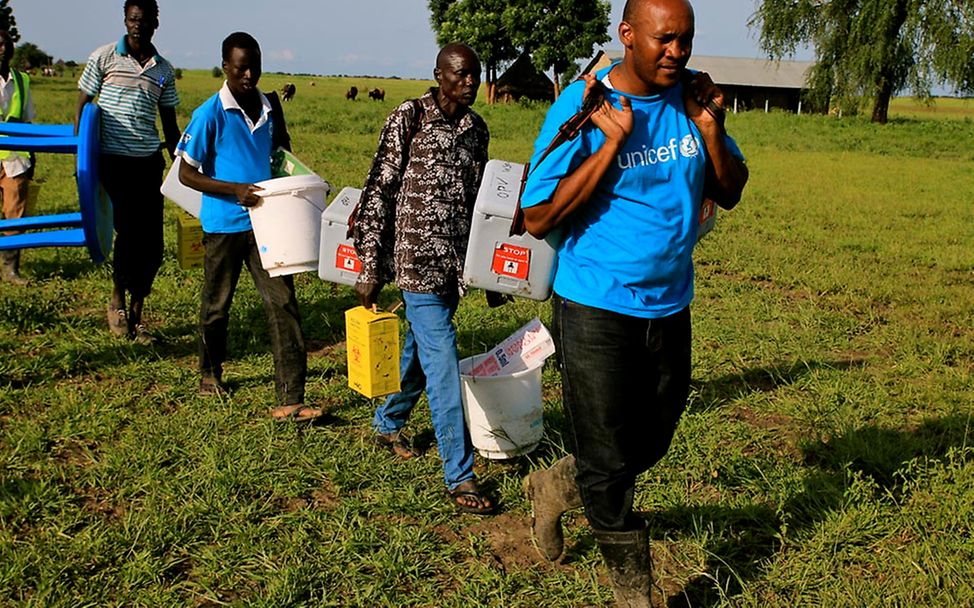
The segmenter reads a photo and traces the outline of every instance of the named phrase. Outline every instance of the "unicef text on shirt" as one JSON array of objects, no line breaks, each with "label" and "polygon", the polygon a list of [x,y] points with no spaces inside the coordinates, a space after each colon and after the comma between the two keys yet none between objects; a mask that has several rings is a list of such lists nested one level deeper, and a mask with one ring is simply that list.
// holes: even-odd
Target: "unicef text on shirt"
[{"label": "unicef text on shirt", "polygon": [[677,159],[677,148],[680,155],[687,158],[692,158],[699,154],[699,143],[692,134],[688,134],[678,143],[676,138],[671,138],[667,145],[656,148],[649,148],[644,145],[642,149],[628,152],[623,152],[617,156],[617,164],[620,169],[627,169],[639,166],[653,165],[670,162]]}]

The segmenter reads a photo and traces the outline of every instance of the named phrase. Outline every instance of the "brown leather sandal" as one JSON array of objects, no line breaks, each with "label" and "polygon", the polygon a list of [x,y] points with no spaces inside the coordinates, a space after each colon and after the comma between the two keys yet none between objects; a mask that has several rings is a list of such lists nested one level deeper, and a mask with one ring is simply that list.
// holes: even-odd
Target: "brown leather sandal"
[{"label": "brown leather sandal", "polygon": [[[497,510],[497,505],[492,503],[489,498],[481,492],[473,481],[469,481],[462,483],[452,490],[447,491],[450,500],[457,509],[462,512],[479,515],[487,515],[492,514]],[[474,505],[469,503],[477,503]]]},{"label": "brown leather sandal", "polygon": [[271,415],[275,422],[284,423],[288,422],[299,423],[309,422],[318,418],[322,415],[322,411],[318,408],[302,404],[287,405],[279,406],[273,410]]}]

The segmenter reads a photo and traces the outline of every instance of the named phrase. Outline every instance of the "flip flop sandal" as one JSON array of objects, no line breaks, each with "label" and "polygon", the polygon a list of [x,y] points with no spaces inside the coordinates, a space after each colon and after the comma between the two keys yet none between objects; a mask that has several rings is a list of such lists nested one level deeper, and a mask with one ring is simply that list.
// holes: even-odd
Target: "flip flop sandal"
[{"label": "flip flop sandal", "polygon": [[376,446],[387,450],[396,456],[404,460],[407,460],[421,456],[423,454],[411,446],[408,440],[404,438],[400,432],[392,434],[375,434],[373,437],[373,442]]},{"label": "flip flop sandal", "polygon": [[[478,490],[461,490],[456,489],[446,491],[452,504],[461,512],[479,515],[487,515],[492,514],[497,510],[497,505],[492,505],[486,506],[486,502],[487,498]],[[466,504],[459,499],[469,498],[476,502],[479,506],[473,506]]]},{"label": "flip flop sandal", "polygon": [[[312,421],[321,416],[323,414],[316,408],[308,405],[303,404],[291,406],[281,406],[275,410],[289,407],[294,408],[288,413],[281,416],[272,416],[275,422],[282,423],[303,423]],[[316,413],[308,414],[303,414],[308,411]]]}]

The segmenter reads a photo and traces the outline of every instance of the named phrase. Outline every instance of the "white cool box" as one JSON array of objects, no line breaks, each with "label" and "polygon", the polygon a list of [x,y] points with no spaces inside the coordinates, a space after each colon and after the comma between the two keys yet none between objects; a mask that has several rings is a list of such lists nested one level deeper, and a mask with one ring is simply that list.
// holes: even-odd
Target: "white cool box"
[{"label": "white cool box", "polygon": [[351,238],[346,238],[350,216],[358,203],[362,190],[345,186],[320,216],[321,229],[318,272],[320,279],[345,285],[354,286],[361,268],[361,263],[357,255]]},{"label": "white cool box", "polygon": [[545,300],[550,296],[556,260],[555,249],[548,241],[555,242],[559,235],[553,232],[545,239],[539,240],[527,233],[523,235],[510,235],[510,229],[516,211],[524,165],[498,160],[490,160],[487,164],[475,204],[470,236],[464,267],[463,281],[471,287],[538,300]]},{"label": "white cool box", "polygon": [[[555,263],[555,249],[545,240],[539,240],[527,234],[511,236],[509,232],[516,208],[523,165],[497,160],[487,162],[483,180],[476,199],[463,277],[464,282],[472,287],[544,301],[550,296]],[[345,187],[321,216],[321,248],[319,254],[319,277],[325,280],[347,285],[354,285],[361,267],[351,239],[346,238],[349,216],[360,198],[361,190]]]},{"label": "white cool box", "polygon": [[[537,239],[528,234],[511,236],[510,231],[517,205],[524,165],[500,160],[490,160],[487,164],[475,204],[463,275],[464,283],[471,287],[538,300],[545,300],[550,296],[556,263],[554,244],[560,236],[554,231],[545,239]],[[354,285],[361,267],[351,239],[346,238],[350,216],[361,196],[361,189],[345,187],[321,215],[320,244],[318,274],[321,279],[350,286]],[[705,200],[701,208],[698,240],[715,226],[717,209],[713,201]]]}]

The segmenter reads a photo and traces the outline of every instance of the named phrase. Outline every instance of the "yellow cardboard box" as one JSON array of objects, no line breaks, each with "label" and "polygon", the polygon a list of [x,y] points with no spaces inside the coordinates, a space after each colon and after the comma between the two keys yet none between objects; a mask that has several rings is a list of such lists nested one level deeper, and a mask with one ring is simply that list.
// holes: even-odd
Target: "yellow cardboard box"
[{"label": "yellow cardboard box", "polygon": [[204,257],[203,232],[200,221],[188,213],[180,209],[177,216],[177,255],[180,268],[184,270],[195,267],[202,266]]},{"label": "yellow cardboard box", "polygon": [[369,398],[394,393],[400,391],[399,364],[400,355],[399,338],[399,319],[395,314],[386,312],[374,313],[370,310],[361,306],[345,311],[348,378],[349,387]]}]

